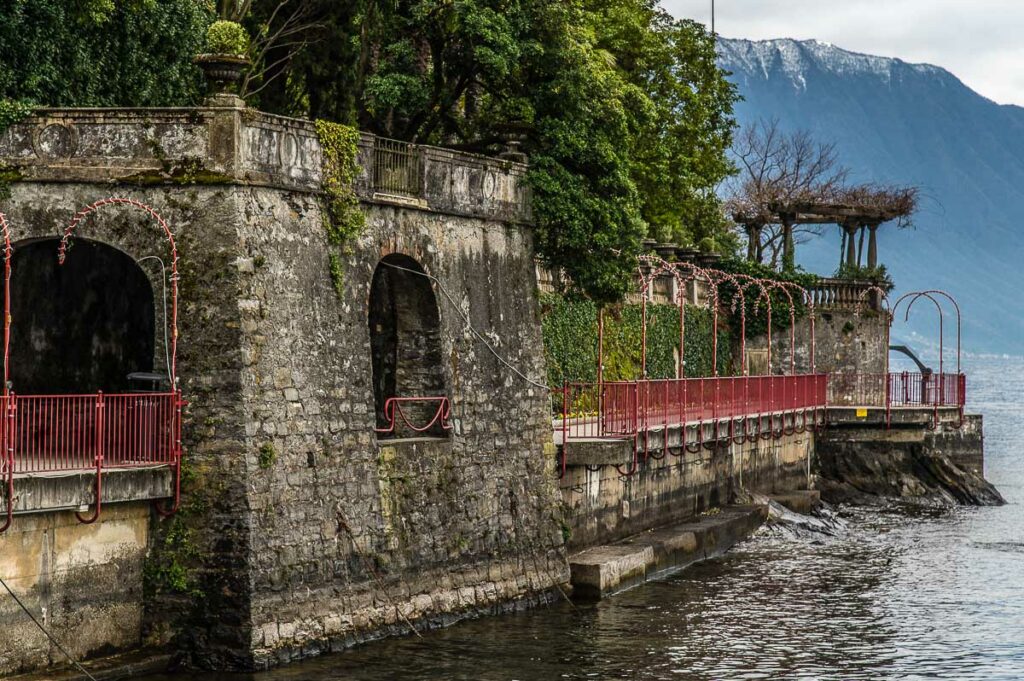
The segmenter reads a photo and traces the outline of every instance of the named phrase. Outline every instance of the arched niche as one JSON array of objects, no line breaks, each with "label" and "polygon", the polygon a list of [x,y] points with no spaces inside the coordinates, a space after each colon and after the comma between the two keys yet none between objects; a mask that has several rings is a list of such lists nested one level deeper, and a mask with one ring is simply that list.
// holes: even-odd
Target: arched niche
[{"label": "arched niche", "polygon": [[159,361],[156,333],[157,311],[150,277],[133,258],[118,249],[97,241],[76,237],[72,251],[63,266],[57,263],[58,238],[46,238],[15,243],[12,261],[11,298],[12,330],[11,334],[10,377],[14,391],[23,394],[65,394],[103,392],[124,392],[129,389],[128,374],[136,372],[168,373],[161,354]]},{"label": "arched niche", "polygon": [[[399,253],[383,257],[374,271],[369,297],[368,316],[376,422],[379,439],[415,436],[445,437],[447,416],[438,419],[439,399],[447,395],[442,358],[439,309],[433,288],[421,265],[411,257]],[[392,398],[413,400],[400,405],[405,418],[393,419],[388,411],[388,401]],[[409,425],[431,426],[422,432],[415,432]],[[395,429],[387,431],[394,422]]]}]

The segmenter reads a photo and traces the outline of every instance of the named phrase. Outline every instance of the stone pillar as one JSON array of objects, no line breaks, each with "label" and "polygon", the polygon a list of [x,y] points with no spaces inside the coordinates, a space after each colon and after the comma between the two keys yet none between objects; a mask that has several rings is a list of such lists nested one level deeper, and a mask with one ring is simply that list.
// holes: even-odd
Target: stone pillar
[{"label": "stone pillar", "polygon": [[783,215],[781,218],[783,233],[783,248],[782,265],[784,270],[792,270],[795,266],[795,246],[793,236],[793,216],[787,215]]},{"label": "stone pillar", "polygon": [[857,222],[845,222],[842,226],[847,235],[846,265],[850,267],[856,266],[856,247],[855,238],[858,227]]},{"label": "stone pillar", "polygon": [[746,224],[745,228],[748,238],[747,259],[753,261],[758,259],[761,232],[762,226],[758,224]]},{"label": "stone pillar", "polygon": [[877,253],[876,234],[879,224],[876,223],[867,225],[869,233],[868,251],[867,258],[867,265],[869,268],[873,268],[877,267]]}]

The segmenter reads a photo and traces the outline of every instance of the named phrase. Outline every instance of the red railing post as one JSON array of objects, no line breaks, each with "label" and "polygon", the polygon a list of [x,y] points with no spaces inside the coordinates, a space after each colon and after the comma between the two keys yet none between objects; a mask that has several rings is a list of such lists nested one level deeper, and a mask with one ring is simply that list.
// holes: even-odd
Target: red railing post
[{"label": "red railing post", "polygon": [[100,517],[102,506],[102,473],[104,454],[104,428],[105,412],[104,395],[100,391],[96,396],[94,413],[95,435],[95,510],[93,515],[89,518],[84,518],[80,512],[76,512],[76,519],[85,524],[92,524]]},{"label": "red railing post", "polygon": [[564,476],[567,468],[567,452],[569,436],[568,435],[568,422],[569,414],[568,410],[569,398],[569,386],[568,382],[564,382],[562,392],[562,452],[561,471],[559,477],[561,480]]},{"label": "red railing post", "polygon": [[14,393],[2,395],[4,412],[3,425],[0,429],[1,434],[4,469],[2,472],[6,489],[6,511],[4,523],[0,528],[0,533],[5,531],[12,525],[15,499],[14,494],[14,469],[15,465],[14,452],[14,402],[15,398]]}]

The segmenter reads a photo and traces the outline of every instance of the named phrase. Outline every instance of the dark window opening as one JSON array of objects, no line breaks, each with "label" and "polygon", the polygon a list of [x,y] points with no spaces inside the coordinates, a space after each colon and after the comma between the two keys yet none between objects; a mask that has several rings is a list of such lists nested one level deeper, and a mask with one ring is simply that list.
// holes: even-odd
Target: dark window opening
[{"label": "dark window opening", "polygon": [[410,257],[402,255],[390,255],[382,259],[375,270],[371,286],[368,317],[372,359],[372,368],[377,430],[379,438],[421,436],[445,437],[447,433],[447,403],[440,337],[440,318],[436,299],[431,283],[418,263]]},{"label": "dark window opening", "polygon": [[[78,238],[74,243],[63,266],[57,262],[58,239],[47,239],[16,245],[12,259],[10,376],[14,391],[23,394],[61,394],[129,391],[129,373],[154,371],[155,335],[155,307],[152,287],[146,274],[130,256],[110,246]],[[163,365],[156,370],[165,373]]]}]

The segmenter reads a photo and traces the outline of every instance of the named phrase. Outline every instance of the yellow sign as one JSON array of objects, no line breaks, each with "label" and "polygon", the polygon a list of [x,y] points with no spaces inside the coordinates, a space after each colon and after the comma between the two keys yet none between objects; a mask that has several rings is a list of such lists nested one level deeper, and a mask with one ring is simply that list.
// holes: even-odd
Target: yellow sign
[{"label": "yellow sign", "polygon": [[868,414],[868,410],[865,408],[858,408],[856,411],[856,417],[859,418],[866,418]]}]

